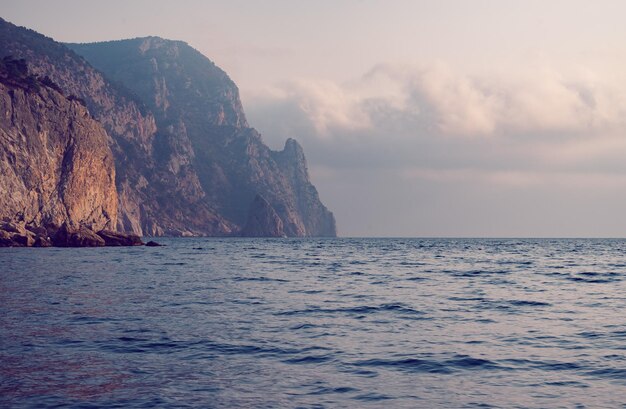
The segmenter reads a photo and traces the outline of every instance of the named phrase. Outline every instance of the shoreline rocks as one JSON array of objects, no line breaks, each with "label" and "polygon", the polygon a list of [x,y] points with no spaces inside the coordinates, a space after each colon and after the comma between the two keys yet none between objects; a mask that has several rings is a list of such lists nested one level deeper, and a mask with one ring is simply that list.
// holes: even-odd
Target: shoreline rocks
[{"label": "shoreline rocks", "polygon": [[138,235],[130,234],[125,234],[108,230],[102,230],[97,233],[97,235],[104,240],[106,246],[138,246],[145,245],[141,239]]},{"label": "shoreline rocks", "polygon": [[57,247],[101,247],[105,246],[105,240],[103,239],[94,232],[86,227],[82,226],[77,227],[71,226],[67,223],[64,223],[52,238],[53,245]]},{"label": "shoreline rocks", "polygon": [[0,247],[93,247],[116,246],[140,246],[144,244],[139,236],[106,230],[96,232],[84,225],[76,225],[65,222],[60,227],[49,223],[46,227],[27,224],[23,221],[5,220],[0,223]]}]

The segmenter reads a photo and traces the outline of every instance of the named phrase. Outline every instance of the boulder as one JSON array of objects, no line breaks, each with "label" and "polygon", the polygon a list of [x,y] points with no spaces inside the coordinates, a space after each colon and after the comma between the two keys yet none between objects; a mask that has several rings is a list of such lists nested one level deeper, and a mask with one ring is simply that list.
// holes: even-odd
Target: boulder
[{"label": "boulder", "polygon": [[4,230],[0,229],[0,247],[12,247],[19,246],[19,244],[14,241],[12,237],[13,237],[13,234]]},{"label": "boulder", "polygon": [[32,247],[35,242],[35,235],[30,232],[23,234],[17,233],[13,233],[12,238],[12,240],[18,245],[16,246],[25,247]]},{"label": "boulder", "polygon": [[139,236],[132,234],[125,234],[108,230],[101,230],[96,234],[100,237],[105,241],[105,246],[139,246],[144,244]]},{"label": "boulder", "polygon": [[84,226],[77,227],[68,225],[68,223],[64,223],[58,230],[52,239],[53,245],[59,247],[96,247],[105,246],[105,240],[90,229]]},{"label": "boulder", "polygon": [[148,241],[145,245],[150,247],[165,246],[154,241]]},{"label": "boulder", "polygon": [[35,240],[35,234],[25,229],[24,223],[9,221],[5,221],[0,224],[0,247],[28,247],[33,245]]}]

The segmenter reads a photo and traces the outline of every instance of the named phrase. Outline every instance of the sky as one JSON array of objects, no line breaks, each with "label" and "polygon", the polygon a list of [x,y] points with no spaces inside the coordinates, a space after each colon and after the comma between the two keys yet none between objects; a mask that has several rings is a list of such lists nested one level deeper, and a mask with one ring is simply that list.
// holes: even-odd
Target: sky
[{"label": "sky", "polygon": [[249,123],[260,131],[269,147],[280,150],[288,136],[297,139],[304,147],[312,179],[324,203],[334,212],[341,236],[488,237],[626,237],[626,23],[626,1],[495,0],[451,1],[352,0],[178,1],[0,1],[1,18],[25,26],[64,42],[87,42],[155,35],[188,42],[225,70],[238,85]]}]

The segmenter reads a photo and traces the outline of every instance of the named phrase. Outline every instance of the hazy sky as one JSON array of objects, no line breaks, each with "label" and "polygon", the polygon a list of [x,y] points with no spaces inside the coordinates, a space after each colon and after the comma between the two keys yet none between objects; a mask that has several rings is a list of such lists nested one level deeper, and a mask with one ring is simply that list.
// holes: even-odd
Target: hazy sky
[{"label": "hazy sky", "polygon": [[304,147],[312,177],[324,201],[335,214],[341,236],[626,236],[626,30],[624,1],[439,1],[156,1],[0,1],[1,17],[63,41],[84,42],[152,35],[187,41],[227,71],[239,86],[248,118],[272,148],[279,149],[287,137],[296,137]]}]

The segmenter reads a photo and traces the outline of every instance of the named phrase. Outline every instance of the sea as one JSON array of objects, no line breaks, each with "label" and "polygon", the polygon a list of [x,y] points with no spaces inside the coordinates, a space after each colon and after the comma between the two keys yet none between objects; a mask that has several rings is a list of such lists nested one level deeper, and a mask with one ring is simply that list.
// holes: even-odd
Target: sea
[{"label": "sea", "polygon": [[163,247],[97,248],[0,248],[0,408],[473,408],[626,408],[626,239],[402,239],[343,238],[314,239],[162,238]]}]

